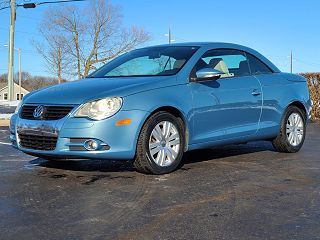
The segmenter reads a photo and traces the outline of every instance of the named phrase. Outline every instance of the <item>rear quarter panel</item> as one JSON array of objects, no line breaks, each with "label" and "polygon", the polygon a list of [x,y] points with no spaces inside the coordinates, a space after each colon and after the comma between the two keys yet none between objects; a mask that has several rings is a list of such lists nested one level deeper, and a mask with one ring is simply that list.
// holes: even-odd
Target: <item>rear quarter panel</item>
[{"label": "rear quarter panel", "polygon": [[270,137],[274,137],[278,134],[281,120],[285,111],[288,106],[294,102],[299,102],[303,104],[306,112],[308,113],[310,105],[310,99],[307,85],[305,80],[303,77],[291,74],[283,73],[275,73],[273,74],[269,74],[257,75],[256,78],[260,81],[263,92],[262,112],[260,120],[259,129],[258,134],[266,138]]}]

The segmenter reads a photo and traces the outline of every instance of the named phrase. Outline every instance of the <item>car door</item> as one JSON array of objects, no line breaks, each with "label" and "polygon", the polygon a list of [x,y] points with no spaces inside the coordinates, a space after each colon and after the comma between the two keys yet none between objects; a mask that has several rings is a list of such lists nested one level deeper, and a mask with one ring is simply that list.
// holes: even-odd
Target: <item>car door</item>
[{"label": "car door", "polygon": [[281,107],[281,102],[284,97],[287,96],[288,91],[289,91],[287,86],[288,82],[281,74],[274,73],[266,64],[256,57],[250,54],[246,53],[249,62],[251,73],[254,77],[258,79],[261,84],[261,86],[263,93],[263,100],[262,113],[260,119],[259,127],[259,131],[261,134],[270,133],[271,135],[278,132],[279,124],[281,121],[283,110]]},{"label": "car door", "polygon": [[261,86],[257,78],[251,76],[246,54],[242,51],[227,49],[215,49],[205,53],[197,63],[193,69],[190,77],[194,79],[196,71],[205,68],[212,68],[224,73],[219,80],[198,81],[194,81],[189,84],[193,98],[193,135],[191,139],[191,143],[201,143],[248,136],[257,133],[262,105],[262,97]]}]

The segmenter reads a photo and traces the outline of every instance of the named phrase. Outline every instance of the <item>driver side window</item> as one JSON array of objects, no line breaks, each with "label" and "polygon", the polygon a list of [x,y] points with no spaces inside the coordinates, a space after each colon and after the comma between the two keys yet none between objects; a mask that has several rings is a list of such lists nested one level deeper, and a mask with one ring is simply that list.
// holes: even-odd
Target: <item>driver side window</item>
[{"label": "driver side window", "polygon": [[195,77],[198,70],[205,68],[211,68],[219,71],[223,73],[222,78],[238,77],[242,76],[246,76],[250,75],[250,72],[247,58],[244,52],[236,50],[228,49],[215,49],[207,52],[201,57],[193,69],[190,77]]}]

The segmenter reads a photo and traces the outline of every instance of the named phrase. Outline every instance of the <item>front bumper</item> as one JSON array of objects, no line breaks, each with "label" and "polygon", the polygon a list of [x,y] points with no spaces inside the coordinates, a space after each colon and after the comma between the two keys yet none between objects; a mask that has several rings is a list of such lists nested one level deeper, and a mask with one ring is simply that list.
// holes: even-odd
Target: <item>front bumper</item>
[{"label": "front bumper", "polygon": [[[99,121],[95,121],[84,118],[74,118],[69,115],[59,120],[50,121],[44,120],[30,120],[22,119],[17,115],[12,116],[10,124],[10,138],[13,146],[28,154],[41,157],[83,159],[114,159],[118,160],[133,159],[135,155],[138,136],[141,128],[149,112],[138,110],[131,110],[129,111],[120,111],[115,115],[107,119]],[[33,134],[51,137],[56,135],[57,139],[55,150],[38,150],[22,147],[20,143],[19,134]],[[94,151],[89,151],[83,148],[84,141],[90,139],[95,139],[100,145],[99,149]],[[127,125],[116,126],[116,122],[128,118],[132,119],[131,123]]]}]

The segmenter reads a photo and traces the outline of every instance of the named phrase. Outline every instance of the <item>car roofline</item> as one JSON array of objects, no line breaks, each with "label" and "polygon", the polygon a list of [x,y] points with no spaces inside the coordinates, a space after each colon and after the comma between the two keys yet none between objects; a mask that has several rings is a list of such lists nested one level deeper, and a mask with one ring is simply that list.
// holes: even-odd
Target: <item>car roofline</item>
[{"label": "car roofline", "polygon": [[180,47],[178,46],[184,47],[182,46],[189,47],[193,47],[218,49],[221,48],[240,50],[251,54],[259,59],[267,65],[274,73],[278,73],[281,72],[278,67],[277,67],[267,58],[263,55],[257,51],[253,49],[239,44],[223,42],[185,42],[181,43],[177,43],[167,44],[148,46],[142,48],[162,47],[166,47],[175,46]]}]

